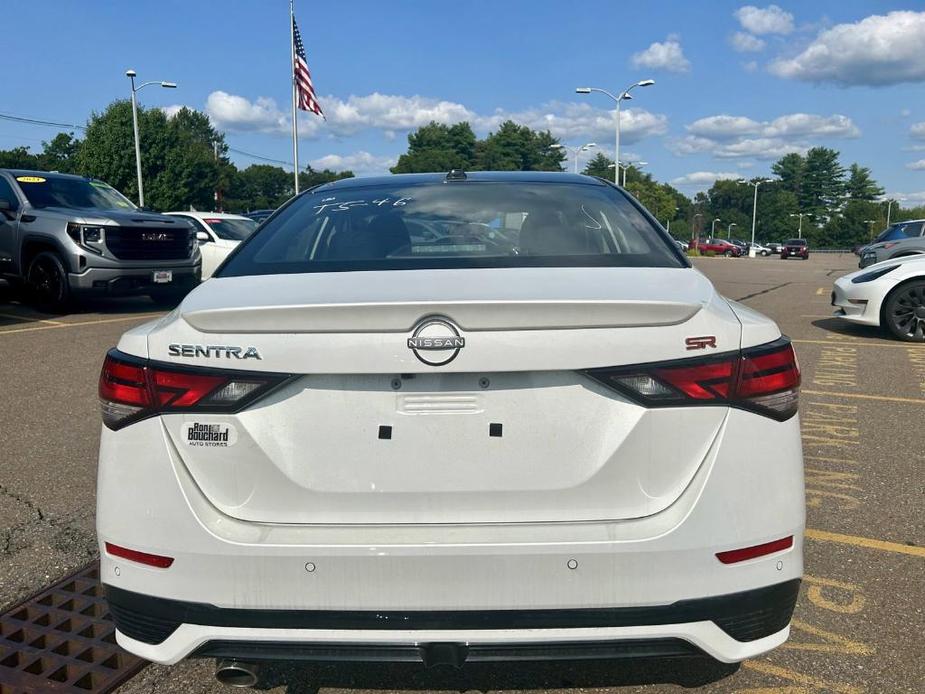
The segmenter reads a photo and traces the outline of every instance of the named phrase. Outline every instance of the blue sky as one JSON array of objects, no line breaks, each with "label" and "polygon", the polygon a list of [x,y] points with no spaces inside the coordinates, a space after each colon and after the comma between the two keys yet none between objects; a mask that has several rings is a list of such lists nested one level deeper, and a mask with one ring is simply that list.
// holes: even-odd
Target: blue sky
[{"label": "blue sky", "polygon": [[[840,149],[845,163],[857,161],[869,167],[890,193],[904,195],[910,202],[925,202],[925,9],[923,3],[830,1],[761,3],[661,1],[640,2],[511,0],[297,2],[296,14],[327,123],[302,113],[301,162],[371,173],[384,172],[405,149],[408,130],[432,119],[447,123],[468,119],[482,136],[507,116],[535,127],[548,127],[568,145],[593,141],[612,155],[612,103],[602,95],[577,96],[573,88],[587,84],[615,92],[641,78],[657,80],[624,106],[623,154],[648,162],[646,169],[690,194],[709,186],[713,178],[766,175],[772,162],[783,153],[822,144]],[[147,107],[189,106],[207,111],[233,148],[291,162],[288,120],[290,113],[288,3],[284,0],[191,1],[139,0],[130,3],[6,0],[3,13],[5,65],[0,112],[77,124],[129,91],[125,70],[133,67],[142,79],[175,80],[178,90],[147,88],[139,96]],[[56,129],[0,121],[0,149],[25,144],[36,150]],[[233,153],[239,167],[256,161]]]}]

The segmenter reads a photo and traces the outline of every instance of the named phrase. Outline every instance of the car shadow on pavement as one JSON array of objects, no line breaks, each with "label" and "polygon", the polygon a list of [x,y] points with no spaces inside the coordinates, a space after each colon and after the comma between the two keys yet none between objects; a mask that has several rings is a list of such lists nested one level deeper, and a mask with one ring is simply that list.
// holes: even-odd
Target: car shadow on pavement
[{"label": "car shadow on pavement", "polygon": [[46,320],[53,320],[73,315],[90,314],[104,315],[115,314],[131,314],[160,313],[166,311],[165,307],[156,305],[146,296],[111,298],[92,298],[84,300],[66,313],[44,313],[30,306],[23,298],[20,292],[4,282],[0,281],[0,328]]},{"label": "car shadow on pavement", "polygon": [[885,340],[883,339],[889,339],[886,333],[878,327],[852,324],[834,317],[832,318],[819,319],[812,321],[812,325],[827,331],[848,337]]},{"label": "car shadow on pavement", "polygon": [[688,688],[697,688],[731,676],[740,668],[739,664],[724,664],[706,657],[673,658],[472,664],[459,669],[443,666],[425,669],[418,665],[400,664],[345,664],[327,665],[269,664],[262,671],[256,689],[265,690],[281,687],[289,694],[315,694],[323,688],[365,690],[456,691],[538,690],[602,688],[666,683]]}]

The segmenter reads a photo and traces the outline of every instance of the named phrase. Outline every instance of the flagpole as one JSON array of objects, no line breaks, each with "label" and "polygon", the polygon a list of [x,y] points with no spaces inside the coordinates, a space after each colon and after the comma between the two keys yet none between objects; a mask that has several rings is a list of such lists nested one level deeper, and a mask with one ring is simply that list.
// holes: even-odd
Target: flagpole
[{"label": "flagpole", "polygon": [[298,137],[297,114],[297,96],[295,70],[295,40],[293,0],[290,0],[289,4],[290,14],[290,29],[291,45],[290,56],[291,70],[290,70],[292,93],[292,134],[293,150],[294,172],[294,188],[295,194],[299,194],[299,180]]}]

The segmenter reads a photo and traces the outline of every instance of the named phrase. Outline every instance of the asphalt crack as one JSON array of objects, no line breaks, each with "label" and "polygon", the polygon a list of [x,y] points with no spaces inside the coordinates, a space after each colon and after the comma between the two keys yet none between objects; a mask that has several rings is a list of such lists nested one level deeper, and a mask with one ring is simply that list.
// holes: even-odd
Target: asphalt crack
[{"label": "asphalt crack", "polygon": [[761,295],[769,293],[789,285],[793,282],[785,282],[785,283],[743,296],[734,300],[739,301],[744,301],[751,298]]}]

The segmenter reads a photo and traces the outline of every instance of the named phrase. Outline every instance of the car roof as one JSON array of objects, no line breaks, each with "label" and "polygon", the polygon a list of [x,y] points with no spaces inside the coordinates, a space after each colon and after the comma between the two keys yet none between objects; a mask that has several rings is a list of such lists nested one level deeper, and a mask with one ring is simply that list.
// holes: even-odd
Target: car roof
[{"label": "car roof", "polygon": [[908,223],[919,222],[925,222],[925,218],[920,218],[922,219],[913,219],[898,221],[891,222],[890,226],[891,226]]},{"label": "car roof", "polygon": [[[559,172],[529,171],[475,171],[465,172],[465,179],[451,182],[461,184],[467,182],[564,183],[594,185],[606,185],[605,181],[597,177]],[[436,184],[447,180],[448,172],[435,173],[399,174],[380,176],[345,178],[323,184],[312,191],[330,191],[366,187],[393,185],[413,185]]]},{"label": "car roof", "polygon": [[250,219],[243,215],[228,213],[193,211],[170,211],[163,213],[169,215],[182,215],[194,217],[198,219],[237,219],[248,220]]},{"label": "car roof", "polygon": [[51,172],[36,170],[12,169],[6,169],[0,168],[0,171],[8,173],[14,177],[25,176],[34,176],[46,178],[56,178],[82,180],[95,180],[90,177],[56,172]]}]

